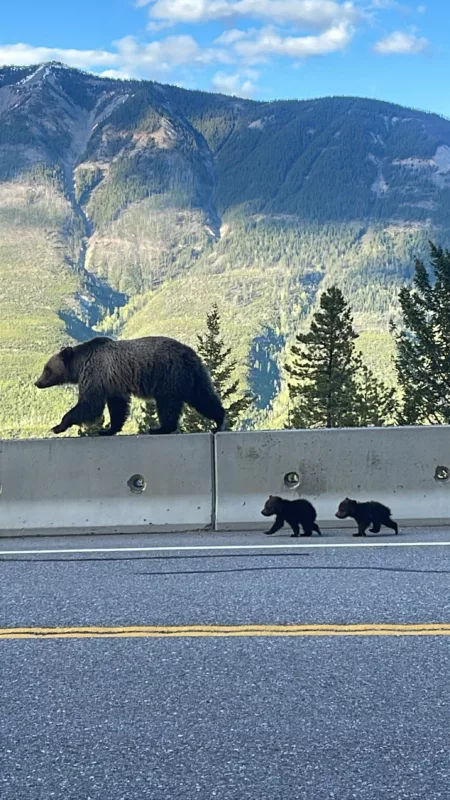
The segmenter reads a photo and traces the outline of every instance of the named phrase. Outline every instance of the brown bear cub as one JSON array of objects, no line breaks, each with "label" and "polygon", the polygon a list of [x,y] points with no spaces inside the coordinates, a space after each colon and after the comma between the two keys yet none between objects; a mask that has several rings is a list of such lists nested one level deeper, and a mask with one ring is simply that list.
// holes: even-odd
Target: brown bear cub
[{"label": "brown bear cub", "polygon": [[371,524],[370,533],[378,533],[382,525],[392,529],[398,534],[398,526],[396,522],[391,519],[391,509],[376,501],[360,502],[346,498],[339,505],[338,510],[335,515],[338,519],[343,519],[350,517],[354,519],[358,526],[358,532],[352,535],[356,537],[366,536],[366,530]]},{"label": "brown bear cub", "polygon": [[283,499],[277,496],[269,496],[261,513],[265,517],[276,515],[275,521],[270,530],[265,533],[269,536],[281,529],[286,521],[293,530],[292,537],[297,537],[300,535],[299,526],[302,526],[304,532],[301,536],[311,536],[314,530],[321,536],[321,531],[315,521],[317,516],[315,508],[309,501],[302,499],[293,500],[293,501]]},{"label": "brown bear cub", "polygon": [[65,384],[76,384],[79,388],[78,403],[62,417],[61,423],[52,429],[54,433],[62,433],[72,426],[96,421],[102,414],[107,403],[110,416],[110,427],[100,431],[100,435],[113,435],[121,431],[129,413],[130,396],[134,395],[144,400],[155,398],[160,423],[160,427],[149,431],[153,434],[168,434],[176,431],[183,404],[187,403],[202,415],[216,423],[218,431],[222,429],[225,417],[225,411],[213,388],[206,369],[198,355],[189,347],[173,339],[164,337],[148,337],[131,340],[115,341],[107,337],[98,337],[76,346],[64,348],[50,358],[35,385],[40,389]]}]

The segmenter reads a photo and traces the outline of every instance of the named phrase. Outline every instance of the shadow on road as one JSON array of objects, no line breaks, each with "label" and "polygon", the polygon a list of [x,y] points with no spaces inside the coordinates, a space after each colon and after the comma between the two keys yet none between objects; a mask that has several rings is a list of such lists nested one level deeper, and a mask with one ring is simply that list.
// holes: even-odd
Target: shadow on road
[{"label": "shadow on road", "polygon": [[450,574],[450,570],[444,570],[414,569],[398,567],[362,566],[326,566],[286,565],[284,566],[237,567],[236,568],[224,569],[188,570],[184,570],[144,572],[136,572],[133,574],[144,576],[185,575],[218,574],[267,571],[284,571],[291,570],[314,571],[367,571],[418,574],[431,574],[436,575],[441,574],[446,575]]},{"label": "shadow on road", "polygon": [[[135,562],[144,561],[148,562],[189,561],[228,559],[273,559],[301,559],[308,558],[311,554],[307,552],[267,552],[243,552],[200,554],[156,555],[140,555],[123,557],[119,555],[108,557],[97,556],[91,557],[55,557],[33,558],[16,556],[8,558],[6,554],[0,554],[0,565],[27,563],[42,564],[77,564]],[[266,571],[304,570],[317,571],[360,571],[389,572],[393,573],[446,575],[450,574],[450,570],[441,570],[371,565],[309,565],[296,563],[292,564],[257,566],[233,566],[229,568],[186,569],[139,571],[134,571],[133,574],[152,577],[182,575],[207,575],[231,573],[242,573]]]}]

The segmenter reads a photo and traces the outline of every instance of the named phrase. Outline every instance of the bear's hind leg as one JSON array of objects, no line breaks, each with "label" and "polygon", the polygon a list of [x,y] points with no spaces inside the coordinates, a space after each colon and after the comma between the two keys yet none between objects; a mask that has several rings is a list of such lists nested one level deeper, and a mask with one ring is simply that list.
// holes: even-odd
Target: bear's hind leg
[{"label": "bear's hind leg", "polygon": [[153,435],[168,434],[176,432],[183,405],[183,401],[177,398],[167,398],[159,396],[155,399],[157,407],[157,411],[160,422],[160,428],[150,428],[149,433]]},{"label": "bear's hind leg", "polygon": [[189,399],[188,404],[204,417],[215,422],[217,426],[215,432],[219,432],[223,429],[225,421],[225,410],[216,394],[212,392],[203,394],[197,392],[195,398]]},{"label": "bear's hind leg", "polygon": [[390,518],[388,518],[384,523],[385,527],[387,527],[393,530],[397,536],[398,532],[398,526],[396,522]]}]

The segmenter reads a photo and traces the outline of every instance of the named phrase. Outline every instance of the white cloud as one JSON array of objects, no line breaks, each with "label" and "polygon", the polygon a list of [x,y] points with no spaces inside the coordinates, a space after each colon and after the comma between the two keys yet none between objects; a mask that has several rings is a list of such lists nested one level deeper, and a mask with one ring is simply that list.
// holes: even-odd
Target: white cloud
[{"label": "white cloud", "polygon": [[354,34],[354,30],[351,26],[343,24],[331,28],[316,36],[282,36],[274,28],[265,28],[257,32],[254,39],[237,41],[235,45],[235,51],[242,57],[246,59],[251,63],[266,61],[270,55],[285,56],[295,59],[304,59],[316,56],[320,56],[342,50],[349,44]]},{"label": "white cloud", "polygon": [[117,55],[104,50],[84,50],[40,47],[36,47],[23,43],[18,43],[9,45],[0,45],[0,64],[27,66],[50,61],[61,61],[75,67],[83,69],[93,67],[108,66],[116,63]]},{"label": "white cloud", "polygon": [[128,69],[132,68],[141,70],[155,69],[161,71],[167,71],[174,67],[190,64],[206,64],[217,61],[229,64],[231,60],[226,51],[212,48],[201,48],[192,36],[188,35],[168,36],[161,40],[156,40],[148,44],[141,44],[132,36],[126,37],[116,43],[119,53],[119,58],[123,66]]},{"label": "white cloud", "polygon": [[238,73],[230,74],[222,72],[217,72],[212,79],[211,86],[213,91],[238,97],[249,98],[253,96],[256,90],[256,86],[249,77],[243,77]]},{"label": "white cloud", "polygon": [[132,77],[126,72],[122,70],[109,69],[99,73],[101,77],[110,78],[120,80],[127,80]]},{"label": "white cloud", "polygon": [[216,44],[231,45],[235,43],[235,42],[248,36],[248,32],[242,30],[236,29],[231,29],[221,34],[215,41]]},{"label": "white cloud", "polygon": [[213,63],[232,63],[230,56],[224,48],[201,48],[191,35],[178,35],[144,44],[140,43],[133,36],[128,36],[114,43],[114,47],[111,51],[97,50],[83,50],[37,47],[22,43],[0,46],[0,63],[26,66],[49,61],[60,61],[74,67],[94,71],[104,68],[100,74],[111,77],[142,77],[157,76],[183,65],[201,65]]},{"label": "white cloud", "polygon": [[151,4],[149,15],[151,19],[164,20],[167,24],[172,25],[178,22],[191,23],[203,22],[212,19],[218,19],[222,17],[230,16],[228,0],[156,0],[156,2]]},{"label": "white cloud", "polygon": [[397,31],[390,34],[375,44],[374,49],[379,55],[404,54],[416,54],[424,51],[428,47],[429,41],[424,37],[418,37],[412,34]]},{"label": "white cloud", "polygon": [[[240,17],[269,20],[278,24],[291,23],[307,27],[320,29],[342,23],[354,23],[363,17],[363,11],[350,0],[339,2],[335,0],[155,0],[140,0],[139,5],[149,5],[150,20],[163,20],[170,26],[178,22],[191,23],[199,23],[211,20]],[[150,26],[156,24],[151,21]]]}]

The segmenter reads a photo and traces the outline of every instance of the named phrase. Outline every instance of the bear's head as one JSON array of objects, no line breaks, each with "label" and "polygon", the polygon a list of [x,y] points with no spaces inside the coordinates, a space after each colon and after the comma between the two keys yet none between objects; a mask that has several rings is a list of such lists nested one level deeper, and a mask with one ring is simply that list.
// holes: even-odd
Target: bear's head
[{"label": "bear's head", "polygon": [[51,357],[46,364],[41,375],[35,383],[36,388],[42,389],[65,384],[71,382],[70,367],[73,357],[73,347],[66,347]]},{"label": "bear's head", "polygon": [[350,516],[352,516],[355,511],[357,506],[356,501],[352,500],[349,498],[345,498],[339,505],[338,510],[335,515],[339,519],[345,519]]},{"label": "bear's head", "polygon": [[267,500],[261,513],[264,516],[272,516],[277,514],[280,512],[282,505],[282,499],[277,496],[269,496],[268,500]]}]

